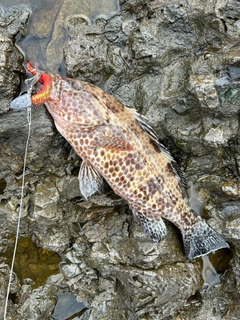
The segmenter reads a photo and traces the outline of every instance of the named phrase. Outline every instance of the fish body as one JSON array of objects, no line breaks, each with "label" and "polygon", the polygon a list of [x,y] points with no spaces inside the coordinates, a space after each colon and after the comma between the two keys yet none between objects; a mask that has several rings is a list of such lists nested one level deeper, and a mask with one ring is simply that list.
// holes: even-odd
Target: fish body
[{"label": "fish body", "polygon": [[[31,97],[33,105],[44,103],[54,120],[57,129],[71,145],[83,161],[79,173],[79,184],[82,195],[87,198],[97,191],[102,183],[103,176],[114,191],[128,202],[135,216],[138,217],[147,235],[154,241],[159,242],[167,233],[163,218],[168,220],[178,227],[182,234],[186,254],[189,259],[204,255],[212,251],[229,246],[222,237],[209,227],[205,221],[190,208],[184,187],[184,179],[176,168],[176,164],[170,154],[158,141],[154,131],[148,124],[146,118],[140,115],[133,109],[128,108],[112,96],[97,87],[85,82],[50,74],[42,73],[36,88],[38,92]],[[28,64],[27,70],[35,75],[38,71]]]}]

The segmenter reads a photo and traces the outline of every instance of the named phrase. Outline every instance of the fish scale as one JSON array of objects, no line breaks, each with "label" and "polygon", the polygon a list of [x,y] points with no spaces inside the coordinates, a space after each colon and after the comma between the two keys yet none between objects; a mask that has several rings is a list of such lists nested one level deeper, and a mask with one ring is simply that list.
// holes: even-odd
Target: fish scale
[{"label": "fish scale", "polygon": [[31,98],[32,104],[37,105],[44,103],[54,120],[57,130],[63,135],[83,161],[79,173],[79,185],[81,193],[86,199],[98,190],[102,183],[103,176],[115,192],[129,203],[133,213],[139,220],[142,225],[147,236],[158,242],[168,233],[163,219],[169,220],[179,228],[182,234],[185,251],[190,260],[221,248],[230,248],[222,237],[218,234],[199,216],[189,207],[188,202],[184,188],[185,182],[183,175],[168,151],[160,144],[154,131],[149,125],[146,118],[140,115],[133,109],[128,108],[115,98],[94,85],[84,82],[51,74],[41,73],[28,63],[27,70],[34,75],[39,75],[39,82],[35,85],[37,92]]}]

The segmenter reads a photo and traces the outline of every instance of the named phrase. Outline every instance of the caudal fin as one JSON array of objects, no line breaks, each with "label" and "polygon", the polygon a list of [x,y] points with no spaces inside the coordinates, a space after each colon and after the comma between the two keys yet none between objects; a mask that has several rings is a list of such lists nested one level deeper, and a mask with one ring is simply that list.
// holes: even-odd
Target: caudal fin
[{"label": "caudal fin", "polygon": [[191,260],[197,257],[205,255],[213,251],[223,248],[230,248],[227,242],[215,231],[203,220],[198,220],[195,225],[192,226],[191,231],[187,232],[183,237],[183,241],[185,250],[187,257]]}]

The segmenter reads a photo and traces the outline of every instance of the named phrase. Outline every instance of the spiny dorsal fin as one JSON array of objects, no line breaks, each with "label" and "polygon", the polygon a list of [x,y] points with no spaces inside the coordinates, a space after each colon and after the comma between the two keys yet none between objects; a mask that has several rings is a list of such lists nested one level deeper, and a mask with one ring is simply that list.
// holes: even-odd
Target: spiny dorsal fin
[{"label": "spiny dorsal fin", "polygon": [[159,142],[155,131],[149,124],[148,119],[144,116],[138,113],[134,110],[135,116],[140,126],[149,136],[158,146]]},{"label": "spiny dorsal fin", "polygon": [[173,159],[170,153],[165,146],[160,143],[158,139],[157,135],[155,131],[149,124],[148,119],[144,116],[140,114],[135,111],[135,115],[138,122],[141,128],[148,134],[152,141],[155,147],[159,149],[159,152],[163,152],[167,158],[171,161],[173,161]]},{"label": "spiny dorsal fin", "polygon": [[183,190],[186,192],[187,186],[185,175],[176,162],[171,155],[167,148],[158,141],[157,135],[155,131],[149,124],[148,119],[144,116],[138,113],[134,110],[135,116],[140,126],[148,135],[150,137],[153,144],[156,149],[160,152],[164,153],[165,156],[169,161],[173,170],[175,173],[179,178],[179,182]]},{"label": "spiny dorsal fin", "polygon": [[187,193],[187,184],[186,177],[184,173],[178,165],[174,159],[171,163],[172,167],[176,174],[179,178],[179,182],[184,192]]}]

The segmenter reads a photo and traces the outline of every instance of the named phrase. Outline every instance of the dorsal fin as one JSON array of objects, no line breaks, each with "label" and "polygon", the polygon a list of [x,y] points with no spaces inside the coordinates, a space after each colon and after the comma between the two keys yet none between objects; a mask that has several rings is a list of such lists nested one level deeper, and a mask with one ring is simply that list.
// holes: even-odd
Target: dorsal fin
[{"label": "dorsal fin", "polygon": [[174,159],[171,163],[173,169],[179,178],[179,182],[184,192],[187,194],[187,183],[185,174],[182,170],[178,165],[176,161]]},{"label": "dorsal fin", "polygon": [[141,128],[147,133],[151,140],[151,141],[156,149],[160,152],[164,153],[165,156],[169,161],[173,170],[175,173],[179,178],[179,182],[183,190],[186,192],[187,186],[185,175],[171,155],[168,149],[162,144],[158,141],[157,135],[155,131],[149,124],[148,119],[144,116],[138,113],[134,110],[135,116]]},{"label": "dorsal fin", "polygon": [[149,136],[158,146],[159,142],[155,131],[149,124],[148,119],[144,116],[138,113],[134,110],[135,116],[140,126]]}]

